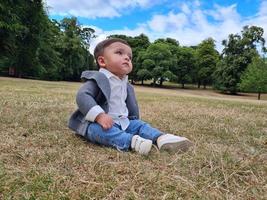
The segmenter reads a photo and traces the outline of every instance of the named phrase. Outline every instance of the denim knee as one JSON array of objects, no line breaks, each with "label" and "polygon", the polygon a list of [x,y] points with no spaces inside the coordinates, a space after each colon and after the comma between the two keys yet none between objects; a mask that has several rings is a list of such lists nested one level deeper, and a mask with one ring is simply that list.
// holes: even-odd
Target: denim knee
[{"label": "denim knee", "polygon": [[100,139],[102,139],[100,134],[97,134],[101,131],[102,127],[99,124],[95,123],[91,123],[93,124],[89,124],[87,130],[86,137],[90,142],[95,143],[101,143],[102,140]]},{"label": "denim knee", "polygon": [[88,126],[86,138],[90,141],[94,143],[112,147],[116,148],[120,150],[127,151],[130,147],[132,136],[131,134],[127,133],[119,128],[119,126],[114,125],[114,126],[107,130],[104,130],[100,125],[96,123],[93,123]]}]

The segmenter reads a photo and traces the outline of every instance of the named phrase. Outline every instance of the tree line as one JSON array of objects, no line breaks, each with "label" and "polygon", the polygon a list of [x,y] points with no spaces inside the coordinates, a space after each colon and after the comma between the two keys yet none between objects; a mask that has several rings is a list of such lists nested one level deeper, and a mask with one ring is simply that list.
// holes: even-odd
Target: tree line
[{"label": "tree line", "polygon": [[261,92],[267,92],[267,60],[262,57],[259,53],[266,54],[265,41],[263,37],[264,30],[260,27],[254,26],[245,26],[240,34],[230,34],[227,39],[222,41],[223,49],[221,54],[215,49],[215,40],[209,37],[196,46],[181,46],[177,40],[171,38],[159,39],[150,44],[148,37],[143,34],[135,37],[131,37],[123,35],[112,35],[108,37],[118,37],[127,40],[133,49],[133,62],[135,67],[134,71],[130,74],[131,81],[141,81],[142,85],[145,80],[153,80],[153,85],[157,85],[161,86],[165,80],[179,83],[183,89],[186,84],[197,84],[200,89],[202,85],[205,89],[207,85],[212,85],[215,89],[233,94],[239,91],[258,92],[260,97]]},{"label": "tree line", "polygon": [[47,80],[65,80],[72,81],[79,80],[81,71],[85,70],[94,65],[94,61],[93,57],[89,52],[89,46],[90,40],[94,35],[94,30],[90,28],[82,28],[79,24],[76,18],[65,18],[59,22],[55,20],[50,20],[43,4],[42,0],[3,0],[0,4],[0,47],[1,51],[0,56],[0,71],[2,75],[8,74],[17,77],[25,77],[42,79]]},{"label": "tree line", "polygon": [[[263,37],[264,30],[260,27],[254,26],[244,26],[240,34],[230,34],[227,39],[222,41],[223,49],[220,54],[216,49],[215,40],[211,38],[206,39],[196,46],[183,46],[176,40],[172,38],[160,38],[151,43],[148,37],[144,34],[134,37],[123,35],[111,35],[108,37],[116,37],[124,39],[129,43],[132,48],[134,69],[128,78],[134,83],[138,81],[142,84],[147,80],[151,80],[153,86],[162,86],[165,81],[169,81],[181,84],[182,89],[187,84],[195,84],[204,88],[211,86],[218,90],[234,94],[240,91],[258,92],[260,99],[260,94],[267,91],[267,61],[262,55],[266,54],[265,41]],[[17,77],[35,78],[46,80],[55,80],[78,81],[82,71],[96,69],[95,61],[89,51],[90,43],[92,38],[96,37],[94,29],[81,26],[75,17],[69,18],[65,18],[60,21],[50,20],[46,12],[46,8],[41,0],[3,0],[0,4],[0,73],[3,75],[11,75]]]}]

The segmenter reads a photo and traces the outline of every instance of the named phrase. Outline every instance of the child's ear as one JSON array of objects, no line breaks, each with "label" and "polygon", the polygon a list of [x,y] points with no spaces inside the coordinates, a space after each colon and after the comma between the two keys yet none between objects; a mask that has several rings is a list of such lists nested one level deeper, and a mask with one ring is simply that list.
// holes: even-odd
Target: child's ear
[{"label": "child's ear", "polygon": [[99,56],[97,59],[98,63],[100,67],[105,67],[105,60],[103,56]]}]

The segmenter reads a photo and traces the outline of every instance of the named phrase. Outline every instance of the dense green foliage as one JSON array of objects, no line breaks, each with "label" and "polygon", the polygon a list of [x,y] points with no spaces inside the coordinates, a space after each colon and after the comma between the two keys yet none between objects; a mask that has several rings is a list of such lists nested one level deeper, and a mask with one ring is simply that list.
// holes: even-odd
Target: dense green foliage
[{"label": "dense green foliage", "polygon": [[267,92],[267,63],[265,60],[258,58],[254,58],[252,62],[241,76],[241,82],[239,85],[240,89],[247,92],[257,92],[258,94],[258,99],[260,100],[261,93],[266,92]]},{"label": "dense green foliage", "polygon": [[215,49],[215,41],[211,38],[210,38],[201,42],[196,50],[197,62],[195,76],[196,74],[196,81],[198,82],[198,86],[199,88],[201,84],[205,89],[207,84],[208,85],[212,84],[213,78],[212,80],[212,75],[215,69],[216,69],[216,65],[219,59],[219,54]]},{"label": "dense green foliage", "polygon": [[80,73],[84,70],[94,67],[93,57],[89,52],[89,41],[94,35],[94,30],[87,28],[81,28],[76,18],[64,18],[61,22],[51,21],[46,14],[42,0],[34,0],[30,1],[26,0],[17,1],[13,0],[5,0],[0,2],[0,47],[1,51],[0,56],[0,73],[4,75],[11,75],[17,77],[26,77],[50,80],[79,80]]},{"label": "dense green foliage", "polygon": [[[89,50],[91,39],[95,37],[95,31],[91,28],[81,26],[75,17],[69,18],[65,18],[60,21],[50,20],[47,15],[42,0],[23,0],[19,1],[13,0],[3,0],[0,4],[0,74],[18,77],[24,77],[48,80],[59,80],[78,81],[82,71],[89,69],[96,69],[95,61]],[[155,87],[157,85],[162,86],[165,80],[179,83],[183,89],[186,84],[197,84],[199,88],[213,85],[215,89],[225,92],[235,93],[241,90],[248,90],[248,87],[239,87],[242,75],[254,58],[260,58],[259,50],[261,46],[261,52],[266,53],[265,42],[263,35],[264,30],[260,27],[252,26],[245,26],[240,34],[230,34],[227,40],[221,41],[224,47],[221,56],[215,46],[215,41],[211,38],[203,40],[199,45],[190,47],[185,46],[181,46],[177,40],[170,38],[160,38],[151,43],[146,35],[142,34],[134,37],[123,35],[111,35],[107,37],[115,37],[124,39],[129,43],[132,48],[133,54],[133,70],[129,76],[132,83],[139,81],[143,84],[145,80],[150,80]],[[244,86],[245,79],[251,77],[243,75],[242,81]],[[254,88],[259,86],[253,85]]]},{"label": "dense green foliage", "polygon": [[225,40],[221,43],[225,46],[222,53],[222,59],[218,63],[217,68],[214,74],[214,78],[215,82],[214,86],[218,89],[223,91],[227,91],[234,94],[238,91],[238,83],[240,83],[240,79],[241,75],[246,69],[248,65],[252,62],[253,58],[258,57],[259,54],[256,47],[260,44],[264,52],[266,50],[264,46],[265,42],[263,35],[264,30],[262,28],[254,26],[249,27],[245,26],[242,31],[241,35],[237,34],[230,34],[228,40]]},{"label": "dense green foliage", "polygon": [[253,58],[261,56],[258,51],[259,44],[263,53],[264,53],[266,49],[264,45],[265,43],[263,36],[263,29],[259,27],[253,26],[249,27],[245,26],[240,34],[230,34],[228,40],[223,40],[224,48],[221,55],[219,53],[215,48],[215,41],[211,38],[202,41],[199,45],[192,47],[180,46],[177,40],[171,38],[163,39],[162,38],[150,43],[147,37],[143,34],[136,37],[131,37],[124,35],[112,35],[109,37],[118,37],[127,40],[129,44],[133,47],[134,61],[133,59],[134,70],[130,75],[132,82],[140,80],[142,85],[145,80],[152,80],[153,85],[162,85],[165,80],[169,80],[181,84],[182,89],[187,84],[197,84],[199,88],[202,84],[205,89],[207,85],[212,85],[217,89],[226,92],[235,93],[241,89],[237,86],[240,82],[241,75],[247,68]]}]

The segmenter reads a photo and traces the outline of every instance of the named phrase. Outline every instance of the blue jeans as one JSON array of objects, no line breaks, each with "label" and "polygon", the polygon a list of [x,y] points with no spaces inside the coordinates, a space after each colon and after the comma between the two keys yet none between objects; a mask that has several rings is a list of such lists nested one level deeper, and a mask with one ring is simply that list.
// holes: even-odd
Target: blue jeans
[{"label": "blue jeans", "polygon": [[120,125],[116,124],[115,124],[109,129],[105,130],[97,123],[92,123],[88,126],[87,130],[87,134],[85,136],[88,140],[94,143],[116,148],[120,150],[126,151],[130,149],[132,137],[135,135],[138,135],[143,138],[152,140],[154,144],[155,143],[158,137],[163,134],[159,130],[152,127],[147,123],[140,120],[130,120],[130,124],[129,125],[125,131],[121,129]]}]

